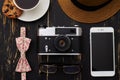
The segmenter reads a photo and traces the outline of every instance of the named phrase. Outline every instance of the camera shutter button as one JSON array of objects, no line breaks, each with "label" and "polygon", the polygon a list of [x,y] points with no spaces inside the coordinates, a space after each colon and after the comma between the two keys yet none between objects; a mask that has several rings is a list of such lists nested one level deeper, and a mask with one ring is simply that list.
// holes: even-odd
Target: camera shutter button
[{"label": "camera shutter button", "polygon": [[45,52],[48,52],[48,45],[45,45]]}]

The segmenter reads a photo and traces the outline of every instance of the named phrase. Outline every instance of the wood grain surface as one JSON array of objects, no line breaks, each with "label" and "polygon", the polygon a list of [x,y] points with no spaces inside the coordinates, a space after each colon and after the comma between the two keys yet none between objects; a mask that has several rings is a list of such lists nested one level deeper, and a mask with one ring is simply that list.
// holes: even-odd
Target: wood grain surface
[{"label": "wood grain surface", "polygon": [[[117,48],[119,40],[118,41],[119,36],[120,18],[120,12],[119,12],[115,15],[106,21],[95,24],[87,24],[81,23],[74,21],[64,14],[64,13],[61,9],[57,1],[58,0],[51,0],[51,3],[48,12],[40,19],[36,21],[30,22],[24,22],[17,19],[9,19],[5,17],[2,13],[1,9],[0,8],[0,76],[0,80],[21,80],[21,76],[20,73],[15,72],[15,70],[20,54],[16,46],[15,39],[15,38],[20,36],[20,27],[25,26],[27,30],[27,37],[31,38],[32,40],[31,44],[26,56],[30,65],[32,69],[32,71],[27,73],[27,80],[118,80],[118,62],[117,64],[118,57]],[[82,48],[82,60],[80,60],[80,58],[81,56],[38,56],[37,53],[37,31],[39,26],[43,26],[41,25],[50,27],[53,26],[67,26],[65,27],[71,26],[78,25],[82,28],[83,32],[83,35],[82,40],[83,38],[82,44],[83,50]],[[114,77],[100,78],[94,78],[90,76],[90,70],[89,47],[89,28],[93,26],[103,26],[105,27],[110,26],[114,27],[115,31],[116,50],[116,74]],[[53,74],[41,73],[40,66],[40,64],[62,64],[64,65],[69,64],[74,65],[72,64],[79,65],[82,67],[80,73],[75,75],[69,75],[64,73],[62,68],[59,68],[55,74]],[[4,0],[0,0],[0,7],[1,8]],[[64,58],[64,62],[63,60]]]}]

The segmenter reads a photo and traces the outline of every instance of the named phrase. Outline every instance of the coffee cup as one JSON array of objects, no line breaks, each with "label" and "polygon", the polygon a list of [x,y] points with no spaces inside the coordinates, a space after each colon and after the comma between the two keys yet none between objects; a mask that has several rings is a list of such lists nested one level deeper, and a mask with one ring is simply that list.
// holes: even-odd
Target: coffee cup
[{"label": "coffee cup", "polygon": [[14,3],[16,7],[17,7],[21,10],[25,11],[29,11],[34,9],[39,5],[40,1],[41,0],[13,0]]}]

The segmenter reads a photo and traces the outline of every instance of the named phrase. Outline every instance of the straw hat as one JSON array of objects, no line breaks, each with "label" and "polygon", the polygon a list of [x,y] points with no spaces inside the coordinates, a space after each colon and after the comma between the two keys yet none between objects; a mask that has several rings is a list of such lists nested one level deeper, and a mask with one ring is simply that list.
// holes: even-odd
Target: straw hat
[{"label": "straw hat", "polygon": [[120,7],[120,0],[58,0],[59,3],[63,11],[71,18],[79,22],[88,23],[97,23],[105,20],[111,17],[116,13],[119,11]]}]

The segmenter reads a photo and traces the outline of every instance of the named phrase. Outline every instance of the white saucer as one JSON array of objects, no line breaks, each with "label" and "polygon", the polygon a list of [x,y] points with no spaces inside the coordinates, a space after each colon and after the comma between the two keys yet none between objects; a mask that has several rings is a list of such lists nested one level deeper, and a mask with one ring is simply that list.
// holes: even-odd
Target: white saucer
[{"label": "white saucer", "polygon": [[18,19],[23,21],[28,22],[34,21],[40,19],[43,15],[44,17],[44,15],[47,11],[49,7],[50,3],[50,0],[40,0],[40,2],[38,6],[34,9],[30,11],[24,11],[23,13]]}]

